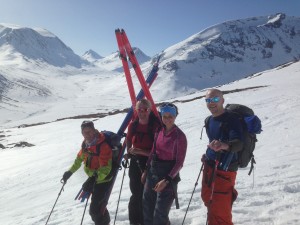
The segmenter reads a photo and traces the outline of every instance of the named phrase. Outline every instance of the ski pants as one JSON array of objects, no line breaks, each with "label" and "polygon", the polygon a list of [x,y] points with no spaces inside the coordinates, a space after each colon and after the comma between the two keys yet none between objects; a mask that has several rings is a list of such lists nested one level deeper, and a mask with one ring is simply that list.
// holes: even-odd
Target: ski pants
[{"label": "ski pants", "polygon": [[148,157],[143,157],[146,159],[136,159],[132,158],[130,162],[129,170],[129,174],[130,182],[129,184],[132,195],[131,195],[128,206],[129,214],[129,218],[130,224],[143,224],[143,207],[142,202],[144,185],[141,182],[141,174],[142,176],[141,170],[144,170],[147,158]]},{"label": "ski pants", "polygon": [[110,216],[105,204],[105,198],[108,193],[111,183],[111,181],[105,183],[95,184],[91,199],[90,210],[89,208],[89,213],[92,219],[95,223],[95,225],[108,225],[110,222]]},{"label": "ski pants", "polygon": [[[208,210],[207,217],[208,225],[233,225],[232,220],[232,204],[236,199],[238,194],[234,187],[236,178],[236,172],[217,170],[215,172],[215,176],[210,185],[209,184],[213,171],[213,167],[206,162],[204,166],[202,181],[201,197],[204,203]],[[212,196],[212,188],[214,182],[214,190]]]},{"label": "ski pants", "polygon": [[144,225],[165,225],[170,224],[168,215],[173,202],[175,198],[174,191],[177,191],[177,183],[172,185],[170,182],[163,191],[158,193],[153,190],[156,184],[166,176],[167,176],[171,166],[167,165],[167,166],[162,163],[152,163],[150,168],[147,173],[147,177],[144,189],[143,200]]}]

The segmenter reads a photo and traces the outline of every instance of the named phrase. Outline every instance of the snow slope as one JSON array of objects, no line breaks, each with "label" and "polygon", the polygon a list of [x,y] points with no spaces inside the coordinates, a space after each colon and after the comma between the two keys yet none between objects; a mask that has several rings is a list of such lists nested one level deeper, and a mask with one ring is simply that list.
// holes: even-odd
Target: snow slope
[{"label": "snow slope", "polygon": [[[225,85],[221,86],[221,90],[230,92],[224,96],[227,103],[243,103],[253,108],[262,121],[263,125],[263,132],[258,137],[257,147],[255,153],[257,163],[254,173],[254,178],[247,175],[248,169],[239,170],[236,187],[239,192],[239,196],[233,207],[233,216],[235,225],[251,225],[255,224],[264,225],[300,225],[300,179],[299,175],[300,163],[299,151],[300,147],[298,140],[299,134],[298,124],[300,124],[300,92],[299,88],[300,62],[288,64],[275,69],[256,74],[251,77]],[[81,144],[80,125],[83,119],[68,119],[42,125],[23,128],[16,128],[4,129],[0,131],[0,141],[7,148],[0,150],[0,225],[39,225],[45,223],[61,187],[60,180],[64,171],[71,165]],[[179,197],[180,209],[176,210],[173,204],[170,214],[170,220],[173,225],[181,224],[201,166],[200,159],[206,148],[207,139],[204,134],[203,141],[199,139],[204,119],[209,113],[202,97],[206,92],[203,90],[188,96],[177,98],[176,101],[179,108],[179,115],[176,121],[177,125],[186,133],[188,141],[188,150],[184,166],[181,172],[182,180],[179,184]],[[85,204],[73,200],[86,178],[82,168],[73,175],[65,187],[60,197],[48,224],[57,225],[71,225],[80,223]],[[196,225],[205,224],[206,218],[206,210],[200,199],[200,183],[196,189],[185,224]],[[129,224],[127,206],[130,195],[127,170],[126,172],[116,224],[123,225]],[[101,130],[117,130],[126,114],[117,114],[95,120],[96,127]],[[120,171],[109,202],[108,207],[113,223],[123,171]],[[21,140],[36,145],[32,147],[13,147]],[[102,101],[101,105],[108,105],[113,101],[121,101],[112,95],[110,100]],[[84,224],[93,224],[88,214],[84,217]],[[93,95],[93,89],[86,89],[86,95]],[[49,116],[55,116],[58,111],[48,111]],[[129,101],[127,94],[122,101]],[[72,108],[66,108],[69,112],[71,114]]]}]

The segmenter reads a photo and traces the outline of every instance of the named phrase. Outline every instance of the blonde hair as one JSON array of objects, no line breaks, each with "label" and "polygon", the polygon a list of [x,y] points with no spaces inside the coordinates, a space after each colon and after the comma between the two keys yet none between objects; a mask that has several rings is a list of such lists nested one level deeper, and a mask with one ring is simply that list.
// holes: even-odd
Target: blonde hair
[{"label": "blonde hair", "polygon": [[138,101],[136,105],[136,109],[137,109],[142,105],[150,109],[151,109],[152,106],[150,101],[146,99],[142,99]]}]

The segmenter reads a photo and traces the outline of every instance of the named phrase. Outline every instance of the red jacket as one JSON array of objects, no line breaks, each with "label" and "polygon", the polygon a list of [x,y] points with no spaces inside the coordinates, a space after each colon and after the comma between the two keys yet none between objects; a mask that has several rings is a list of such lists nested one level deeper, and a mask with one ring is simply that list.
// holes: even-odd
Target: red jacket
[{"label": "red jacket", "polygon": [[[104,134],[97,132],[98,137],[96,142],[94,145],[87,147],[83,141],[82,147],[78,153],[76,158],[70,170],[73,173],[78,170],[81,166],[82,162],[84,162],[84,170],[89,177],[93,176],[95,173],[97,176],[97,183],[102,183],[112,180],[110,174],[112,167],[112,150],[110,146],[105,142],[105,138]],[[97,145],[101,146],[98,153],[97,151]]]}]

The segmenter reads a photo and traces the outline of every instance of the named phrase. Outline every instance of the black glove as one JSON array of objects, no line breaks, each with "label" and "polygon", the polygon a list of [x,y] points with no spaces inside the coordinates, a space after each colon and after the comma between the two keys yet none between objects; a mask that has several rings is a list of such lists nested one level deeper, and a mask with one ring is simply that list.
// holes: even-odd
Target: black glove
[{"label": "black glove", "polygon": [[93,177],[90,177],[83,183],[82,188],[83,191],[86,192],[92,193],[93,192],[93,188],[96,181],[96,177],[95,176],[91,176]]},{"label": "black glove", "polygon": [[70,171],[66,171],[63,175],[62,179],[61,179],[65,184],[69,178],[70,178],[73,173]]}]

